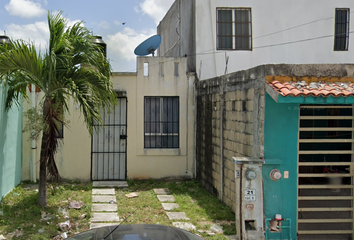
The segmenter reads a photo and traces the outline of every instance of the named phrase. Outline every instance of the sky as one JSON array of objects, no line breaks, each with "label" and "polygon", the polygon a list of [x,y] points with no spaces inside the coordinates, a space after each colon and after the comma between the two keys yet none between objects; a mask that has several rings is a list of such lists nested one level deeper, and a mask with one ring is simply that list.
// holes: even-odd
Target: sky
[{"label": "sky", "polygon": [[22,39],[29,42],[33,42],[37,48],[44,50],[48,45],[49,34],[47,22],[47,15],[48,11],[63,11],[63,15],[67,20],[69,25],[81,20],[84,24],[93,34],[102,36],[107,45],[107,56],[114,72],[132,72],[136,71],[136,57],[133,50],[143,41],[157,32],[157,26],[164,16],[174,1],[175,0],[66,0],[0,0],[0,35],[4,34],[13,39]]}]

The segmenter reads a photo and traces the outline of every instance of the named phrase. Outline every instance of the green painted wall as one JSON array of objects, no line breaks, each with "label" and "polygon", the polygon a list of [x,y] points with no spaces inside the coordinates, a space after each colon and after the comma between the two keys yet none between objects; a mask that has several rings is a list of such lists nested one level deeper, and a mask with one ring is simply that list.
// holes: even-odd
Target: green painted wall
[{"label": "green painted wall", "polygon": [[[299,111],[299,104],[295,103],[281,104],[277,103],[266,93],[265,114],[264,141],[265,164],[263,166],[263,180],[264,202],[264,208],[265,218],[274,218],[276,214],[281,214],[283,218],[291,219],[292,223],[291,228],[292,239],[296,239],[297,194],[297,162]],[[270,171],[275,168],[279,169],[284,176],[284,171],[289,171],[289,179],[282,178],[278,181],[271,180],[269,176]],[[268,234],[268,239],[289,239],[289,231],[283,229],[281,233],[272,233]]]},{"label": "green painted wall", "polygon": [[347,97],[336,97],[332,96],[326,97],[321,96],[317,97],[311,96],[306,97],[300,96],[296,97],[290,96],[285,97],[280,95],[278,97],[278,103],[289,103],[308,104],[354,104],[354,97],[351,96]]},{"label": "green painted wall", "polygon": [[16,186],[20,183],[21,179],[21,170],[22,148],[22,107],[15,106],[7,112],[5,110],[5,103],[6,95],[5,86],[0,83],[0,200]]}]

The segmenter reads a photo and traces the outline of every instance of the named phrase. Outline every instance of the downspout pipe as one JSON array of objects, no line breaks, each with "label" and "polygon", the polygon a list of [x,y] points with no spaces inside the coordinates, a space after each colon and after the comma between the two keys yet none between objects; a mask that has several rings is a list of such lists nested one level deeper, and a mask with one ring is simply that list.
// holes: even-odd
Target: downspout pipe
[{"label": "downspout pipe", "polygon": [[[31,145],[31,155],[32,169],[31,180],[32,182],[36,182],[36,161],[36,155],[37,151],[36,140],[34,137],[34,130],[32,130]],[[31,105],[32,109],[35,109],[36,107],[36,86],[33,84],[31,84]]]}]

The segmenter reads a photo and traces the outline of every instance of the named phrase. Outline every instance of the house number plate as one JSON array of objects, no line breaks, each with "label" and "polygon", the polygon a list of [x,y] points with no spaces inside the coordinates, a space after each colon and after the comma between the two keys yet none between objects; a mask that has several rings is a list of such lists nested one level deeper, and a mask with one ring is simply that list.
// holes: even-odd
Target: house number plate
[{"label": "house number plate", "polygon": [[256,201],[256,190],[254,189],[245,189],[244,192],[244,201]]}]

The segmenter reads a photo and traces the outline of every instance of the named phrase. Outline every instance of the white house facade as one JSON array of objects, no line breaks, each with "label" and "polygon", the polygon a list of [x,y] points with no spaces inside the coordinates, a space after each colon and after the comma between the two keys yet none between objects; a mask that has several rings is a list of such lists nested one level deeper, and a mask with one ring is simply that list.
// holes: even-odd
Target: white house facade
[{"label": "white house facade", "polygon": [[[56,161],[61,177],[65,179],[75,179],[83,181],[89,181],[139,179],[161,179],[178,178],[189,179],[195,176],[194,146],[195,132],[194,128],[195,118],[194,74],[186,74],[186,58],[181,58],[137,57],[137,72],[115,72],[111,78],[113,86],[117,93],[118,102],[114,110],[106,114],[102,110],[103,125],[91,137],[85,126],[82,115],[78,107],[71,98],[68,104],[71,113],[65,113],[65,118],[69,124],[69,128],[64,128],[59,140],[60,144],[56,157]],[[22,180],[35,180],[40,175],[38,170],[39,164],[41,139],[37,139],[36,144],[37,148],[31,148],[29,133],[25,132],[23,139],[23,149]],[[24,110],[28,109],[29,105],[25,104]],[[40,93],[35,97],[40,99]]]},{"label": "white house facade", "polygon": [[337,64],[353,62],[354,46],[354,39],[350,36],[353,31],[354,18],[349,16],[353,14],[354,2],[350,0],[324,1],[318,0],[309,1],[273,0],[266,1],[256,0],[243,1],[239,0],[196,0],[192,1],[176,0],[158,27],[158,33],[161,34],[163,43],[159,51],[160,56],[187,56],[189,70],[197,73],[198,78],[202,80],[269,63],[276,64],[304,64],[327,63]]}]

